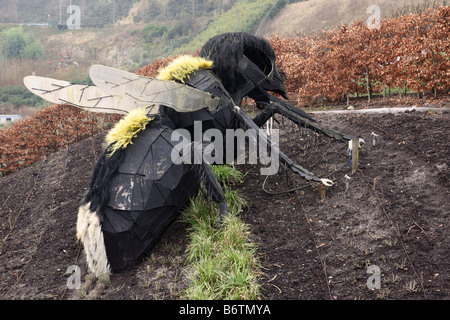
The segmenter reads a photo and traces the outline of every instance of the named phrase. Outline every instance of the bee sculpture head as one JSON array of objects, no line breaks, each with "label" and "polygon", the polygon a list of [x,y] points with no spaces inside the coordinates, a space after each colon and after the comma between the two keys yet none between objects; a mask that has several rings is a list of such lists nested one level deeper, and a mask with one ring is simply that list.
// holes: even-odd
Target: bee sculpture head
[{"label": "bee sculpture head", "polygon": [[242,32],[228,33],[215,36],[207,41],[200,51],[200,56],[207,58],[213,61],[213,70],[238,106],[243,97],[247,96],[255,100],[257,103],[271,101],[268,97],[268,91],[277,93],[287,99],[286,89],[283,80],[282,73],[277,68],[275,64],[275,54],[270,44],[264,39]]}]

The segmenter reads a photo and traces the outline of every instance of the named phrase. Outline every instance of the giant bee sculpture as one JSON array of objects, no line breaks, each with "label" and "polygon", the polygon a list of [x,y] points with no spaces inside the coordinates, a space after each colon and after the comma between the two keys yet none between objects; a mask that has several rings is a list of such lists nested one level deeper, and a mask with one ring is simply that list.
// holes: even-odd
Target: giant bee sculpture
[{"label": "giant bee sculpture", "polygon": [[[201,49],[199,57],[181,56],[161,71],[156,79],[145,77],[98,65],[90,68],[90,76],[95,86],[80,85],[52,79],[27,76],[23,82],[31,91],[54,103],[68,103],[95,112],[125,113],[124,117],[106,136],[108,146],[100,157],[94,169],[88,190],[79,209],[77,224],[77,236],[83,243],[89,269],[98,276],[112,272],[118,272],[138,263],[156,244],[191,196],[195,195],[203,183],[211,199],[219,204],[219,216],[226,215],[228,211],[223,192],[209,165],[201,155],[195,155],[195,147],[191,156],[201,158],[196,162],[175,164],[169,155],[177,143],[170,139],[174,130],[184,129],[193,134],[195,122],[201,121],[203,132],[211,128],[217,129],[225,135],[226,129],[247,128],[260,129],[276,112],[300,125],[340,141],[349,141],[352,137],[334,130],[323,127],[308,114],[270,93],[276,93],[287,100],[287,96],[282,76],[275,64],[275,54],[267,40],[244,33],[228,33],[212,37]],[[279,159],[287,168],[306,179],[330,185],[330,180],[320,179],[279,151]],[[251,120],[239,107],[244,97],[253,98],[261,112]],[[267,145],[271,144],[270,138],[259,130],[258,137]]]}]

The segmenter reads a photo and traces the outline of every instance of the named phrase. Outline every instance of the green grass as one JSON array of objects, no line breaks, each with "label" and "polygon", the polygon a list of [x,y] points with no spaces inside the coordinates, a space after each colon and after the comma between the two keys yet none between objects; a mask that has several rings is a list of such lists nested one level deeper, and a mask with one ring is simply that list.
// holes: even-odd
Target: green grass
[{"label": "green grass", "polygon": [[7,104],[15,105],[14,107],[26,106],[30,106],[35,107],[43,104],[44,100],[30,92],[26,87],[22,85],[14,86],[7,85],[0,89],[0,105]]},{"label": "green grass", "polygon": [[190,206],[185,210],[183,217],[189,224],[189,240],[186,272],[190,284],[182,296],[192,300],[257,299],[260,293],[260,285],[258,279],[261,273],[260,266],[256,255],[257,245],[251,241],[249,227],[238,217],[245,202],[238,192],[232,189],[231,183],[242,180],[242,174],[232,166],[212,166],[214,173],[223,186],[229,208],[229,216],[222,219],[221,227],[217,227],[217,206],[210,201],[205,200],[201,193],[191,200]]},{"label": "green grass", "polygon": [[[177,53],[191,52],[201,48],[206,41],[212,37],[221,33],[242,31],[252,33],[267,13],[277,1],[275,0],[262,0],[258,1],[252,0],[242,0],[238,2],[238,11],[235,5],[226,12],[216,18],[210,23],[208,25],[206,29],[195,36],[189,43],[182,45],[174,51]],[[238,20],[237,10],[239,14],[239,22]]]}]

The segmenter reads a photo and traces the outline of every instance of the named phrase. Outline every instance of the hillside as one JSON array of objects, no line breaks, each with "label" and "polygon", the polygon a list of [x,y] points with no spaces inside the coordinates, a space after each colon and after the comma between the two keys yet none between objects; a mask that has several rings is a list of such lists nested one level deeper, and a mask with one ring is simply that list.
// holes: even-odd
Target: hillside
[{"label": "hillside", "polygon": [[[196,0],[192,2],[176,0],[137,0],[131,1],[119,0],[113,1],[73,0],[71,4],[80,5],[82,29],[61,31],[56,28],[30,26],[26,28],[36,36],[43,45],[46,52],[45,61],[50,68],[58,68],[60,58],[70,51],[72,59],[82,66],[81,73],[86,74],[84,69],[95,62],[134,70],[159,58],[183,52],[191,52],[199,49],[208,38],[220,33],[240,30],[268,37],[272,35],[292,35],[325,29],[358,19],[366,19],[371,15],[366,13],[367,7],[372,3],[368,0],[338,0],[330,2],[325,0],[287,1],[266,0],[262,1],[242,0],[237,3],[230,0]],[[53,22],[60,22],[59,0],[46,1],[40,0],[25,4],[25,0],[15,0],[0,4],[0,22],[46,23],[49,13]],[[388,17],[409,10],[416,10],[417,5],[430,6],[435,0],[403,0],[394,2],[386,0],[380,0],[381,18]],[[142,29],[148,24],[160,26],[165,30],[163,34],[146,40],[142,35]],[[61,18],[64,23],[68,16],[64,11],[69,1],[61,1]],[[32,72],[48,76],[42,72],[43,63],[39,63]],[[101,28],[93,27],[95,20],[101,23]],[[0,24],[0,29],[7,28],[6,24]]]},{"label": "hillside", "polygon": [[[269,37],[272,35],[285,36],[283,35],[291,36],[315,33],[358,20],[365,20],[369,18],[373,12],[367,13],[367,8],[375,2],[371,0],[336,0],[332,1],[324,0],[307,0],[309,1],[291,3],[286,6],[275,16],[271,19],[269,19],[261,26],[259,35]],[[431,7],[434,3],[441,4],[447,2],[440,0],[400,0],[396,1],[386,0],[380,0],[375,3],[380,9],[381,19],[391,17],[395,15],[402,14],[416,13],[421,11],[425,7]]]},{"label": "hillside", "polygon": [[83,24],[92,24],[96,21],[106,24],[118,20],[127,15],[134,3],[141,0],[47,0],[9,0],[0,2],[0,22],[7,23],[46,23],[50,20],[59,23],[61,17],[64,22],[67,18],[66,10],[70,4],[79,6],[82,12],[81,20]]},{"label": "hillside", "polygon": [[[265,0],[261,3],[250,0],[240,0],[236,8],[234,0],[196,0],[192,1],[170,0],[163,1],[157,0],[113,1],[73,0],[69,2],[80,7],[81,29],[75,30],[61,30],[56,24],[65,24],[69,16],[66,12],[69,1],[36,1],[30,6],[21,0],[0,3],[0,32],[17,24],[25,24],[24,29],[40,41],[45,51],[45,55],[42,61],[21,63],[14,67],[15,80],[10,73],[12,62],[0,52],[0,70],[4,71],[0,79],[0,87],[6,84],[19,85],[24,75],[34,72],[38,75],[78,80],[86,78],[86,68],[95,63],[124,68],[132,71],[162,57],[173,55],[175,51],[180,52],[190,52],[198,50],[208,38],[219,33],[241,30],[252,33],[262,19],[269,13],[274,14],[287,1]],[[70,68],[75,61],[79,68]],[[159,33],[147,32],[159,28]],[[48,22],[55,26],[50,29]]]}]

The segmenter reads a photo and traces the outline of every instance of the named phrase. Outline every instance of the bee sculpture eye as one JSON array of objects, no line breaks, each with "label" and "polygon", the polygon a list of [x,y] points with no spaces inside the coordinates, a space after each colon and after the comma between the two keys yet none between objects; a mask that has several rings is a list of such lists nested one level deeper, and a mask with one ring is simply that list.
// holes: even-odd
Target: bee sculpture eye
[{"label": "bee sculpture eye", "polygon": [[257,48],[253,47],[245,47],[244,50],[244,57],[253,62],[266,76],[270,75],[273,71],[273,66],[272,62],[266,54]]}]

